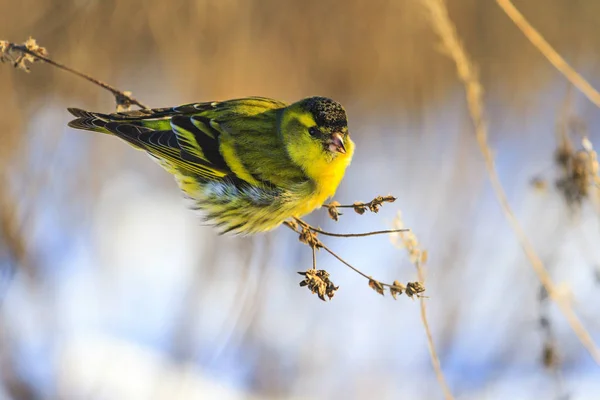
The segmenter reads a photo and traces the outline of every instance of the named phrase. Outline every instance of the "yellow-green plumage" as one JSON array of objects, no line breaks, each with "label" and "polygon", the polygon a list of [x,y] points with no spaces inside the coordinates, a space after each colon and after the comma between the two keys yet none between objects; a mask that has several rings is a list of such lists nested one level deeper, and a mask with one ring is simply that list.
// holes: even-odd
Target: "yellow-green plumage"
[{"label": "yellow-green plumage", "polygon": [[319,207],[334,194],[352,158],[354,145],[349,136],[345,111],[338,103],[324,97],[311,97],[290,105],[268,98],[253,97],[219,102],[195,103],[177,107],[104,114],[75,109],[68,110],[78,118],[69,123],[70,127],[112,134],[147,152],[175,177],[181,189],[194,203],[194,208],[203,211],[207,221],[217,226],[221,231],[245,234],[271,230],[290,217],[301,217]]}]

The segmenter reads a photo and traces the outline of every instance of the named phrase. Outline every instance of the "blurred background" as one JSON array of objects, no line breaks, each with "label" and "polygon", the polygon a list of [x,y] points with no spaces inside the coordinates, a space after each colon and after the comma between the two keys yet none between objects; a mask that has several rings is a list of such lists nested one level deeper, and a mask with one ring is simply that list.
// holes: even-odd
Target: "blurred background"
[{"label": "blurred background", "polygon": [[[186,207],[172,178],[142,153],[113,138],[67,128],[69,106],[108,112],[115,108],[112,95],[74,76],[39,63],[28,74],[0,64],[0,336],[0,399],[439,399],[443,396],[431,366],[417,301],[375,294],[365,280],[320,251],[317,262],[341,288],[328,304],[299,286],[299,272],[311,267],[311,251],[287,228],[248,238],[218,236]],[[327,95],[345,104],[357,152],[335,199],[344,204],[393,193],[399,199],[376,214],[357,215],[348,209],[336,224],[323,210],[314,212],[307,221],[336,232],[355,232],[389,228],[398,211],[430,255],[426,267],[429,320],[447,380],[457,399],[599,399],[600,370],[541,289],[491,190],[452,61],[443,54],[419,0],[332,1],[228,0],[165,1],[79,0],[0,0],[3,15],[0,38],[20,43],[32,35],[57,60],[125,90],[153,108],[259,94],[291,102],[309,95]],[[594,338],[600,343],[600,232],[598,208],[587,193],[570,198],[556,183],[565,173],[554,161],[560,133],[571,135],[575,148],[580,147],[582,129],[600,147],[600,113],[566,83],[492,1],[449,0],[450,15],[479,70],[485,91],[490,137],[499,173],[516,214],[544,262]],[[596,86],[600,87],[600,3],[594,0],[522,0],[514,2],[548,41]],[[325,238],[324,242],[368,274],[385,281],[415,281],[417,275],[404,250],[396,248],[387,236],[358,239]]]}]

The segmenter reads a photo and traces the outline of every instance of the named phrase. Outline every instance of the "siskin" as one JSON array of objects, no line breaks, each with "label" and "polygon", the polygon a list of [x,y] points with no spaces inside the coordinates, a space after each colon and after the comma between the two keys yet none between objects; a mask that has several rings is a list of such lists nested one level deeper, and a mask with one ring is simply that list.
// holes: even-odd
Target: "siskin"
[{"label": "siskin", "polygon": [[146,109],[108,114],[95,113],[73,108],[68,110],[77,118],[69,123],[70,127],[115,135],[138,149],[145,151],[174,176],[185,195],[193,201],[193,208],[201,210],[207,222],[217,227],[221,233],[250,234],[274,229],[288,218],[302,216],[318,208],[335,193],[352,158],[354,146],[348,132],[346,112],[339,103],[325,97],[310,97],[290,105],[268,98],[250,97],[219,102],[195,103],[172,108]]}]

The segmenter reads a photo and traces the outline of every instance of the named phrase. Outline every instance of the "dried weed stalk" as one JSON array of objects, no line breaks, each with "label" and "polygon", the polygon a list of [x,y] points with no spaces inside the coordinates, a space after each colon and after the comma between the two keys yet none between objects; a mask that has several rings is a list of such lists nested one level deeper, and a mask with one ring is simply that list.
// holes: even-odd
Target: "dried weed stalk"
[{"label": "dried weed stalk", "polygon": [[[505,215],[521,245],[533,269],[552,300],[556,302],[575,334],[599,365],[600,363],[600,351],[574,311],[570,302],[559,294],[554,283],[513,212],[510,206],[505,192],[497,173],[492,152],[487,140],[487,121],[485,117],[483,97],[483,89],[479,81],[478,74],[459,38],[455,27],[448,14],[447,8],[444,0],[420,0],[428,13],[431,27],[438,35],[447,54],[455,63],[458,76],[466,89],[466,98],[470,116],[475,130],[476,139],[485,161],[485,165],[494,191]],[[574,86],[589,92],[589,88],[579,80],[575,79]],[[501,6],[506,6],[511,3],[507,0],[497,0]],[[569,71],[565,67],[566,63],[558,64],[557,68]],[[600,94],[597,99],[600,106]]]},{"label": "dried weed stalk", "polygon": [[[428,258],[428,254],[427,250],[421,248],[420,244],[415,234],[411,231],[401,231],[404,227],[401,212],[398,212],[393,224],[395,229],[400,232],[392,236],[392,243],[399,248],[403,248],[407,251],[410,262],[415,266],[420,284],[424,284],[425,279],[424,268]],[[441,367],[441,363],[434,344],[433,338],[427,317],[426,303],[424,298],[420,298],[421,319],[425,330],[431,360],[438,382],[442,389],[446,400],[450,400],[454,399],[446,380]]]},{"label": "dried weed stalk", "polygon": [[310,269],[304,272],[298,272],[298,274],[305,276],[304,280],[299,283],[301,287],[307,286],[310,291],[314,294],[317,294],[320,299],[325,301],[325,295],[331,300],[336,292],[339,288],[339,286],[335,286],[329,279],[329,273],[324,270],[319,270],[315,269]]},{"label": "dried weed stalk", "polygon": [[420,297],[425,290],[425,288],[421,282],[409,282],[405,285],[396,280],[391,284],[385,283],[377,280],[366,274],[346,261],[320,241],[317,234],[339,237],[360,237],[391,233],[403,233],[409,230],[404,228],[355,234],[340,234],[327,232],[313,226],[298,218],[285,222],[285,225],[298,234],[301,242],[311,247],[313,254],[313,269],[298,273],[306,277],[303,281],[300,282],[300,286],[307,286],[314,293],[316,293],[324,301],[326,295],[330,300],[339,287],[334,285],[329,279],[329,273],[324,270],[317,270],[316,265],[316,251],[322,249],[332,255],[339,261],[354,271],[368,280],[368,285],[379,294],[384,295],[387,289],[395,300],[399,294],[400,295],[404,293],[411,298],[415,296]]},{"label": "dried weed stalk", "polygon": [[71,73],[80,77],[104,89],[109,91],[114,95],[117,106],[117,111],[121,111],[128,110],[133,104],[143,109],[147,109],[148,107],[134,98],[131,92],[118,90],[118,89],[110,85],[90,76],[58,62],[54,61],[48,57],[48,53],[46,49],[37,45],[36,40],[30,37],[24,44],[20,45],[7,41],[0,40],[0,62],[5,62],[12,63],[14,67],[29,72],[29,68],[27,63],[32,63],[37,61],[44,62]]},{"label": "dried weed stalk", "polygon": [[[553,162],[558,168],[558,177],[553,184],[560,193],[568,206],[573,211],[579,211],[584,201],[591,200],[600,214],[600,181],[598,156],[591,142],[588,138],[588,131],[586,123],[577,116],[572,114],[571,107],[573,86],[570,85],[557,122],[557,147],[554,153]],[[540,176],[536,176],[530,183],[537,189],[547,189],[547,182]],[[575,144],[580,140],[580,145]]]},{"label": "dried weed stalk", "polygon": [[[590,140],[588,139],[585,125],[573,119],[569,127],[561,129],[561,134],[555,154],[555,162],[560,170],[560,174],[555,183],[557,188],[562,194],[567,204],[572,208],[581,206],[583,200],[591,198],[597,205],[600,198],[600,182],[598,156]],[[570,131],[581,134],[581,146],[577,149],[569,134]]]}]

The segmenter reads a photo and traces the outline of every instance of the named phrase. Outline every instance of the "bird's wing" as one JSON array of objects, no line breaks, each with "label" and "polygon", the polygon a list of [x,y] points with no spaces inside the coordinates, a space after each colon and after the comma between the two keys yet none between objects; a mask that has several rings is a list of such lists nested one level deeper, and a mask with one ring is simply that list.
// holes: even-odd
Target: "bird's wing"
[{"label": "bird's wing", "polygon": [[[255,97],[221,102],[194,103],[177,107],[146,110],[139,110],[107,114],[94,113],[78,109],[68,109],[78,118],[70,122],[69,126],[80,129],[90,130],[113,134],[125,140],[134,146],[145,151],[174,168],[186,173],[191,173],[208,180],[228,177],[244,180],[252,184],[258,183],[243,166],[235,152],[230,132],[225,133],[220,124],[235,120],[246,119],[250,121],[255,118],[265,121],[265,117],[256,117],[286,106],[285,104],[271,99]],[[276,124],[275,117],[271,117],[270,128],[274,131]]]}]

